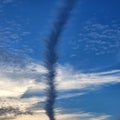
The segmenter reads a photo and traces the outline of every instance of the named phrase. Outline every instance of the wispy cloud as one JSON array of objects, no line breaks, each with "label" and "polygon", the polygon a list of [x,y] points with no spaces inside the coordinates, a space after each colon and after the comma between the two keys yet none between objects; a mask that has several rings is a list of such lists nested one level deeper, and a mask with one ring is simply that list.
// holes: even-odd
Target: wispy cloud
[{"label": "wispy cloud", "polygon": [[[36,68],[36,70],[34,69],[34,65],[31,65],[31,68],[30,65],[28,69],[27,67],[25,68],[19,68],[19,66],[17,70],[15,69],[10,66],[10,68],[6,69],[0,70],[0,86],[1,86],[0,88],[1,92],[0,96],[7,97],[19,97],[26,91],[30,88],[38,88],[40,90],[44,89],[44,87],[45,87],[43,82],[42,81],[43,77],[42,79],[43,74],[45,71],[45,70],[42,66],[38,65]],[[36,79],[40,78],[39,79],[39,80]],[[38,69],[39,66],[39,71]],[[42,87],[39,87],[40,86]]]},{"label": "wispy cloud", "polygon": [[[35,64],[31,64],[26,67],[27,68],[21,69],[19,67],[19,71],[15,71],[11,66],[11,68],[0,71],[0,92],[1,90],[0,99],[0,103],[1,108],[4,107],[8,107],[12,106],[16,108],[17,106],[20,110],[22,109],[26,110],[30,110],[34,113],[35,119],[33,116],[33,120],[38,118],[37,117],[39,112],[38,113],[39,109],[41,111],[43,107],[38,105],[39,102],[40,104],[44,102],[45,98],[44,94],[35,94],[38,93],[42,93],[46,86],[45,87],[44,81],[44,77],[43,77],[46,72],[45,68],[41,65]],[[64,94],[58,96],[58,99],[65,99],[76,96],[79,96],[87,93],[87,91],[83,92],[78,92],[73,94],[69,91],[74,90],[95,90],[103,85],[110,84],[119,83],[120,81],[120,70],[115,70],[106,72],[92,73],[83,73],[79,71],[74,70],[71,66],[61,66],[60,64],[57,70],[57,83],[56,81],[58,93],[59,92],[66,92],[70,93],[66,95]],[[75,119],[76,120],[80,118],[84,120],[107,120],[109,116],[105,115],[90,115],[93,113],[83,113],[73,114],[72,113],[73,117],[70,117],[72,115],[70,114],[66,115],[67,114],[60,114],[58,111],[58,119],[66,119],[70,118],[71,120]],[[28,94],[28,92],[30,96],[29,97],[25,94]],[[25,95],[24,96],[24,97],[21,96]],[[88,115],[88,116],[85,115],[89,114]]]},{"label": "wispy cloud", "polygon": [[12,118],[11,119],[15,118],[14,119],[20,116],[25,116],[29,115],[29,117],[34,116],[37,114],[41,115],[42,110],[43,112],[42,108],[39,108],[41,107],[36,106],[38,102],[42,102],[46,99],[44,98],[36,98],[38,97],[34,98],[36,97],[28,98],[23,98],[25,99],[10,97],[0,97],[0,120],[3,119],[7,118],[6,119]]},{"label": "wispy cloud", "polygon": [[80,113],[66,114],[58,115],[58,120],[64,120],[62,119],[66,120],[68,119],[71,120],[108,120],[110,117],[110,115],[97,115],[93,113],[89,113],[81,112]]},{"label": "wispy cloud", "polygon": [[[12,70],[12,69],[13,68],[5,69],[5,71],[1,71],[0,75],[1,79],[0,82],[1,90],[4,93],[1,92],[1,96],[10,95],[14,94],[14,97],[22,94],[29,89],[36,89],[41,90],[45,88],[44,79],[44,75],[46,72],[45,68],[41,65],[33,64],[31,64],[27,67],[23,69],[21,69],[19,67],[19,71]],[[59,66],[57,70],[57,89],[60,91],[72,90],[77,89],[92,89],[102,85],[109,84],[119,83],[120,82],[119,78],[120,78],[119,72],[120,74],[120,70],[115,70],[106,72],[92,73],[83,73],[79,71],[74,70],[71,66]],[[5,93],[6,90],[6,95]],[[7,94],[10,93],[12,94]]]},{"label": "wispy cloud", "polygon": [[[84,52],[88,53],[92,53],[91,52],[95,54],[96,55],[102,55],[106,54],[117,53],[119,51],[120,45],[120,26],[119,22],[115,21],[114,21],[110,24],[104,23],[106,24],[98,22],[94,20],[89,20],[85,22],[81,25],[81,30],[79,36],[79,41],[78,39],[76,44],[74,40],[73,43],[73,49],[77,49],[82,47],[84,51]],[[79,45],[83,44],[82,45],[82,46]]]},{"label": "wispy cloud", "polygon": [[30,32],[23,30],[23,29],[22,25],[18,23],[14,20],[10,19],[12,20],[5,20],[3,19],[5,18],[0,15],[2,19],[0,21],[1,21],[0,26],[1,26],[0,29],[0,55],[1,53],[0,58],[0,64],[9,65],[7,64],[14,66],[12,65],[19,66],[24,66],[27,60],[28,61],[31,59],[26,55],[31,52],[32,52],[32,48],[31,50],[28,46],[23,45],[21,50],[21,48],[17,48],[18,44],[21,42],[21,38],[22,38],[29,35],[30,33]]},{"label": "wispy cloud", "polygon": [[[24,38],[25,40],[25,37],[30,35],[31,33],[30,31],[25,29],[21,22],[18,22],[14,16],[8,19],[5,18],[7,17],[5,17],[7,13],[2,10],[4,10],[4,6],[5,2],[7,4],[8,2],[12,4],[13,2],[14,4],[14,0],[3,0],[1,1],[0,2],[0,6],[1,4],[0,10],[4,12],[1,12],[0,14],[0,18],[1,16],[0,23],[0,55],[1,53],[0,58],[0,64],[8,64],[8,63],[13,65],[15,65],[13,64],[18,65],[22,64],[26,62],[26,59],[29,59],[27,55],[27,54],[32,52],[32,49],[26,45],[21,45],[21,42]],[[28,22],[26,19],[26,23]],[[4,1],[4,5],[3,3]]]},{"label": "wispy cloud", "polygon": [[[62,119],[67,120],[69,120],[67,119],[72,120],[109,120],[110,116],[111,115],[96,115],[92,113],[88,113],[80,112],[82,113],[78,113],[74,114],[75,113],[71,114],[60,114],[58,113],[56,117],[57,120],[64,120]],[[19,116],[14,120],[21,120],[23,118],[27,120],[39,120],[37,119],[41,120],[45,119],[43,120],[48,120],[48,118],[44,115],[44,111],[42,112],[41,113],[41,114],[33,116],[27,116],[29,115],[25,116]]]},{"label": "wispy cloud", "polygon": [[78,71],[73,70],[71,67],[61,67],[58,71],[58,89],[60,90],[64,90],[79,89],[92,89],[105,84],[109,84],[116,83],[120,82],[119,77],[120,79],[119,72],[120,74],[120,70],[114,71],[105,72],[95,73],[91,73],[85,74],[87,73],[82,73]]}]

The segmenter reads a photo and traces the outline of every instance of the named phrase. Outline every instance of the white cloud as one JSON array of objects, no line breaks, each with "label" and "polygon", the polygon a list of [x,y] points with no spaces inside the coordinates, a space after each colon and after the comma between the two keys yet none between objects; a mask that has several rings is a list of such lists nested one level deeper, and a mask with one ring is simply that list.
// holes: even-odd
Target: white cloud
[{"label": "white cloud", "polygon": [[66,114],[58,115],[58,120],[64,120],[62,119],[67,120],[69,119],[70,120],[109,120],[107,119],[111,116],[109,115],[97,115],[93,113],[89,113],[82,112],[78,113],[74,113]]},{"label": "white cloud", "polygon": [[19,80],[14,79],[14,80],[10,78],[6,77],[2,75],[0,75],[0,90],[1,92],[0,97],[18,97],[24,93],[27,89],[28,88],[35,85],[34,81],[32,79],[22,80],[23,79]]},{"label": "white cloud", "polygon": [[[0,72],[0,90],[1,92],[0,97],[19,97],[23,94],[30,88],[36,88],[42,91],[45,87],[44,82],[40,82],[42,81],[42,75],[45,71],[45,70],[41,65],[37,65],[36,69],[35,70],[33,65],[30,66],[32,67],[25,68],[20,70],[20,69],[19,67],[17,71],[11,68],[11,67],[7,69],[5,69],[1,71]],[[39,78],[39,80],[40,78],[39,83],[35,81]],[[38,69],[39,66],[39,71]]]},{"label": "white cloud", "polygon": [[58,71],[57,84],[58,82],[58,90],[66,90],[81,89],[93,89],[93,87],[101,86],[102,85],[106,84],[119,83],[120,81],[120,75],[119,77],[120,70],[111,71],[107,72],[95,73],[87,73],[89,74],[78,72],[80,71],[74,71],[72,68],[68,67],[64,68],[66,67],[61,67]]},{"label": "white cloud", "polygon": [[[0,96],[9,97],[20,97],[26,91],[30,89],[31,91],[37,89],[42,92],[45,88],[46,87],[44,79],[44,75],[46,72],[45,68],[41,65],[34,64],[30,64],[29,66],[25,68],[20,70],[20,68],[19,67],[18,71],[13,70],[9,70],[13,68],[9,68],[9,69],[4,71],[0,71],[0,88],[1,92]],[[59,65],[56,79],[57,87],[58,91],[66,91],[80,89],[91,89],[91,90],[95,89],[100,86],[107,84],[111,84],[118,83],[120,82],[120,74],[119,76],[120,70],[115,70],[106,72],[92,73],[83,73],[79,71],[75,71],[72,67],[64,66],[65,67],[60,66]],[[82,93],[81,93],[80,94],[84,94]],[[80,93],[76,93],[78,94]],[[69,96],[71,96],[70,94]]]},{"label": "white cloud", "polygon": [[[78,113],[68,113],[60,114],[59,111],[56,115],[56,119],[59,120],[64,120],[62,119],[66,120],[70,119],[68,120],[109,120],[110,116],[111,115],[97,115],[93,113],[86,113],[82,112]],[[39,120],[37,119],[42,120],[49,120],[47,116],[46,117],[45,112],[46,111],[42,110],[37,111],[39,112],[39,114],[31,115],[33,116],[29,115],[22,115],[18,116],[15,118],[13,119],[18,120],[24,119],[27,120]]]},{"label": "white cloud", "polygon": [[[33,120],[38,118],[39,109],[41,112],[42,108],[38,108],[37,104],[45,101],[45,96],[34,96],[34,95],[28,98],[20,98],[21,96],[27,92],[29,92],[29,94],[34,94],[34,92],[43,92],[46,86],[45,83],[44,78],[40,77],[43,76],[46,72],[45,68],[41,65],[35,64],[31,64],[27,66],[26,67],[26,68],[17,70],[17,71],[11,68],[0,71],[0,107],[7,107],[12,106],[17,107],[21,109],[27,110],[28,109],[32,110],[35,114],[31,118],[33,117]],[[94,73],[83,73],[79,71],[75,71],[71,66],[60,66],[59,64],[56,81],[57,85],[57,89],[60,93],[61,90],[62,92],[66,91],[70,94],[64,95],[65,94],[58,96],[57,100],[58,99],[64,99],[85,94],[86,94],[86,92],[82,92],[73,94],[68,91],[75,90],[89,90],[96,90],[96,88],[103,85],[110,84],[119,83],[120,81],[120,70],[115,70],[106,72]],[[95,115],[92,113],[87,113],[69,114],[60,114],[58,111],[58,120],[62,120],[62,119],[66,120],[68,119],[75,120],[79,119],[84,120],[107,120],[109,116],[107,115]],[[23,117],[21,116],[20,116],[15,119],[18,120]],[[29,116],[25,118],[27,119],[31,116]],[[45,119],[47,120],[46,116]]]},{"label": "white cloud", "polygon": [[[39,107],[35,107],[38,102],[42,102],[46,99],[44,97],[40,98],[35,97],[31,98],[23,98],[25,99],[17,98],[10,98],[12,97],[6,98],[6,97],[4,98],[0,98],[0,120],[4,119],[7,120],[7,119],[12,117],[12,120],[14,119],[16,120],[18,116],[19,117],[24,116],[24,117],[29,115],[30,119],[33,116],[36,116],[38,113],[38,111],[40,116],[41,114],[44,110],[41,110],[43,109]],[[31,114],[32,112],[32,115]]]}]

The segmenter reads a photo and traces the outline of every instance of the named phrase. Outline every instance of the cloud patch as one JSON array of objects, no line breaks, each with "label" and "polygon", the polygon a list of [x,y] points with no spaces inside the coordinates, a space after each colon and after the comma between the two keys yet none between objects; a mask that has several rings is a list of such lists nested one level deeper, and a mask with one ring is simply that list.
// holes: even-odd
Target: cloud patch
[{"label": "cloud patch", "polygon": [[[33,120],[36,119],[41,112],[43,108],[43,106],[38,106],[38,103],[43,103],[45,99],[44,92],[44,90],[46,87],[44,79],[44,75],[46,72],[45,68],[41,65],[35,64],[31,64],[27,65],[24,69],[20,68],[17,70],[12,69],[12,67],[8,68],[10,69],[5,69],[1,71],[0,72],[0,93],[1,91],[0,98],[0,108],[8,108],[11,106],[18,109],[26,111],[29,110],[34,113],[33,118]],[[66,95],[64,94],[59,94],[58,99],[65,99],[70,98],[75,96],[79,96],[87,93],[88,90],[95,90],[104,85],[119,83],[120,81],[120,70],[116,70],[104,72],[92,73],[82,73],[81,71],[77,71],[72,68],[72,66],[63,66],[59,65],[57,69],[57,74],[56,83],[58,92],[62,92],[63,93],[67,92],[70,93]],[[71,118],[69,119],[73,120],[74,117],[75,119],[76,120],[80,118],[84,120],[108,120],[109,115],[99,115],[91,115],[91,113],[83,113],[73,114],[72,113],[73,117],[69,117],[72,115],[70,114],[66,115],[67,114],[62,114],[58,112],[58,120],[66,119]],[[78,92],[74,93],[74,94],[69,91],[75,91],[73,90],[78,90]],[[16,118],[16,120],[20,120],[20,116]],[[24,96],[24,97],[21,96],[25,95]],[[44,113],[45,112],[41,113],[44,114]],[[26,95],[29,94],[28,96]],[[28,116],[30,115],[25,115]]]},{"label": "cloud patch", "polygon": [[93,89],[97,87],[98,86],[104,85],[107,84],[111,84],[118,83],[120,82],[119,78],[120,78],[119,72],[120,74],[120,70],[116,70],[107,72],[93,73],[83,73],[79,71],[75,71],[75,70],[71,68],[73,67],[61,67],[58,71],[58,76],[57,80],[58,86],[58,90],[67,90],[82,89]]},{"label": "cloud patch", "polygon": [[91,54],[91,53],[97,56],[102,55],[107,55],[115,53],[115,54],[119,52],[117,51],[120,51],[120,26],[119,21],[112,21],[111,24],[103,23],[98,22],[94,20],[89,20],[80,25],[81,29],[79,35],[79,37],[76,42],[74,39],[72,42],[72,49],[75,50],[79,50],[77,49],[83,50],[84,53]]}]

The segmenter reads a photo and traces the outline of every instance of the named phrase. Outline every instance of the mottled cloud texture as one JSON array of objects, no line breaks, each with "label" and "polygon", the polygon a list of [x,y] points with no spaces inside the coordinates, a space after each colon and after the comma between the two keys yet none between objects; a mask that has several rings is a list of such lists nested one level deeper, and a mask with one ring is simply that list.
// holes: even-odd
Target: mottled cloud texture
[{"label": "mottled cloud texture", "polygon": [[103,23],[96,21],[98,20],[90,19],[92,20],[84,21],[84,22],[80,24],[80,32],[78,36],[79,36],[77,40],[74,40],[73,38],[72,42],[70,41],[72,45],[72,49],[74,50],[78,50],[82,48],[83,52],[89,54],[93,53],[98,56],[101,55],[117,54],[120,50],[120,26],[119,21],[113,21],[110,23]]}]

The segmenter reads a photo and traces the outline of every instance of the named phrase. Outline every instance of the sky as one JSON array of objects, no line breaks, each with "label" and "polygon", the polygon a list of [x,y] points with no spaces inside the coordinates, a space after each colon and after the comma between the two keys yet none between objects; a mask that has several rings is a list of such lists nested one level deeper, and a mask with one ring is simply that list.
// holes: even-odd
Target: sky
[{"label": "sky", "polygon": [[[55,106],[56,116],[56,120],[119,120],[120,118],[120,80],[120,13],[119,15],[120,7],[120,0],[78,0],[78,1],[71,13],[70,17],[61,35],[57,50],[58,56],[58,63],[56,80],[57,96]],[[44,111],[45,99],[46,99],[45,92],[46,87],[45,80],[46,69],[44,67],[45,40],[48,34],[51,30],[58,11],[58,7],[63,0],[0,0],[0,71],[0,120],[49,120]]]}]

